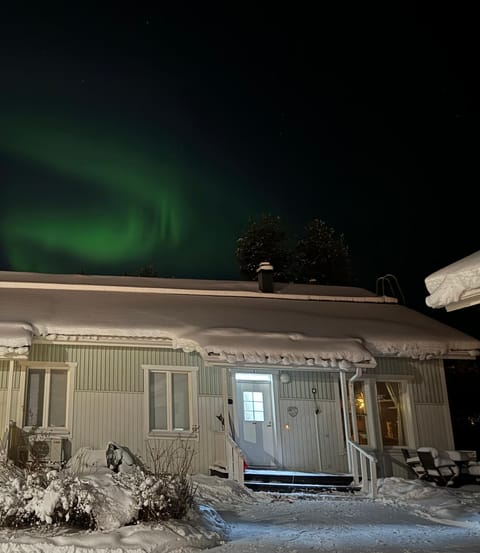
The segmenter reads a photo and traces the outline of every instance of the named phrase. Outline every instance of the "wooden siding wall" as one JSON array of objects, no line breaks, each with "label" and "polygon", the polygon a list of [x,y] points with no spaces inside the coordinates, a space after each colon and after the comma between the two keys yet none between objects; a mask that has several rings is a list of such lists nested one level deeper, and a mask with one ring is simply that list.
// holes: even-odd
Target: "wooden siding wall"
[{"label": "wooden siding wall", "polygon": [[[198,366],[198,419],[200,440],[189,440],[196,449],[195,468],[206,474],[214,459],[214,432],[222,429],[216,415],[223,413],[222,384],[222,367],[205,367],[199,354],[159,348],[45,343],[33,345],[30,357],[31,361],[68,362],[77,363],[74,392],[74,416],[72,432],[72,452],[81,446],[104,448],[108,440],[119,441],[146,459],[147,454],[144,415],[144,376],[140,365]],[[278,383],[278,437],[282,450],[283,467],[300,470],[346,471],[346,462],[339,394],[338,374],[321,371],[301,371],[285,368],[281,372],[288,372],[292,381],[287,384]],[[453,442],[442,360],[419,361],[399,358],[379,358],[377,367],[366,372],[371,375],[407,378],[412,394],[412,407],[416,425],[416,445],[431,445],[446,449],[453,447]],[[0,366],[0,414],[5,422],[6,391],[8,380],[8,361],[1,361]],[[16,413],[19,394],[20,372],[16,366],[11,413]],[[288,407],[296,407],[299,411],[295,418],[288,413]],[[149,443],[168,444],[172,440],[166,439]],[[317,434],[320,444],[320,462],[317,453]],[[312,395],[312,388],[316,388],[317,393]],[[315,415],[316,406],[321,411]]]},{"label": "wooden siding wall", "polygon": [[[72,432],[72,452],[83,446],[102,450],[110,440],[122,443],[144,459],[148,458],[147,438],[145,434],[144,405],[144,374],[141,366],[145,364],[176,367],[187,366],[198,366],[198,388],[199,392],[198,411],[201,440],[189,439],[186,443],[195,448],[195,469],[208,473],[208,468],[213,462],[214,451],[213,444],[215,430],[220,430],[220,421],[215,417],[223,411],[222,386],[222,369],[218,367],[205,367],[202,359],[198,353],[160,348],[69,344],[35,344],[32,348],[30,359],[35,361],[76,363],[74,395],[74,416]],[[148,440],[151,447],[167,446],[172,443],[172,438]]]},{"label": "wooden siding wall", "polygon": [[8,375],[9,371],[9,361],[5,361],[1,360],[0,363],[0,422],[1,426],[0,431],[0,436],[3,436],[3,431],[6,426],[8,416],[6,412],[7,404]]},{"label": "wooden siding wall", "polygon": [[0,432],[0,440],[3,435],[3,431],[7,428],[8,417],[6,412],[7,406],[7,390],[3,389],[0,389],[0,425],[1,423]]},{"label": "wooden siding wall", "polygon": [[7,360],[0,360],[0,390],[6,390],[8,387],[9,361]]},{"label": "wooden siding wall", "polygon": [[[294,470],[327,471],[346,471],[346,460],[340,406],[338,373],[330,373],[323,371],[297,371],[293,370],[289,372],[291,380],[288,384],[279,383],[279,435],[282,451],[282,463],[284,467]],[[295,417],[288,413],[289,407],[297,408],[298,412]],[[316,388],[317,392],[314,397],[311,388]],[[319,413],[314,413],[318,407]]]},{"label": "wooden siding wall", "polygon": [[[317,402],[320,412],[316,415],[314,402],[307,400],[280,400],[279,408],[281,439],[283,454],[282,462],[284,466],[292,470],[325,471],[342,471],[346,470],[345,448],[342,439],[342,432],[340,412],[338,405],[335,401],[327,401]],[[293,406],[299,410],[294,418],[288,414],[288,408]],[[317,417],[319,442],[317,446],[317,429],[315,421]]]},{"label": "wooden siding wall", "polygon": [[[341,471],[346,469],[346,463],[339,393],[338,374],[318,371],[299,371],[284,369],[290,374],[291,382],[287,384],[279,384],[279,426],[284,466],[293,469],[302,470],[318,470],[320,466],[325,470]],[[416,426],[415,442],[408,445],[412,447],[431,445],[441,449],[449,449],[453,447],[453,439],[442,360],[428,360],[422,361],[403,358],[377,358],[377,368],[365,370],[365,374],[370,376],[406,379],[410,386],[414,422]],[[384,466],[389,474],[406,477],[407,474],[400,449],[387,448],[384,454]],[[317,390],[317,404],[320,410],[317,420],[321,462],[318,461],[315,420],[315,404],[311,390],[314,386]],[[295,418],[288,415],[287,407],[297,407],[298,413]]]},{"label": "wooden siding wall", "polygon": [[197,464],[199,472],[209,474],[209,467],[214,463],[215,459],[214,433],[222,430],[222,426],[220,422],[216,417],[218,414],[223,413],[223,398],[216,396],[199,396],[199,444]]},{"label": "wooden siding wall", "polygon": [[[280,399],[309,399],[313,400],[315,397],[319,400],[335,400],[336,396],[336,389],[338,386],[338,377],[337,373],[332,373],[317,371],[290,371],[291,381],[286,384],[280,383]],[[317,392],[314,396],[312,392],[312,388],[316,388]]]},{"label": "wooden siding wall", "polygon": [[[397,376],[410,377],[409,381],[412,395],[412,404],[415,433],[415,442],[407,445],[412,448],[417,448],[423,446],[432,446],[438,449],[454,449],[454,443],[453,432],[446,388],[443,360],[415,360],[403,358],[377,358],[377,368],[368,370],[369,374],[375,374],[379,376]],[[406,477],[411,477],[406,468],[400,451],[390,448],[384,453],[386,475]]]},{"label": "wooden siding wall", "polygon": [[[7,399],[8,381],[10,361],[8,360],[1,360],[0,363],[0,426],[1,424],[0,432],[0,436],[3,435],[3,429],[7,428],[9,420],[13,418],[12,415],[7,413]],[[13,392],[11,413],[16,413],[16,400],[18,393],[20,379],[19,378],[19,372],[15,367],[14,370]]]}]

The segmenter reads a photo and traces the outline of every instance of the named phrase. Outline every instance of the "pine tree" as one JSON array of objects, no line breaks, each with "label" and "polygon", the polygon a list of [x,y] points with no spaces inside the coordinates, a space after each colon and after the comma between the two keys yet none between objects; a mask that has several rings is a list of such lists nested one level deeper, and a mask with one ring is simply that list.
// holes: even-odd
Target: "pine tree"
[{"label": "pine tree", "polygon": [[277,281],[284,281],[288,279],[288,266],[291,255],[288,245],[287,234],[283,226],[279,217],[268,214],[263,214],[256,220],[251,219],[245,232],[237,241],[236,255],[242,275],[249,279],[254,280],[257,276],[257,269],[260,263],[264,261],[268,261],[272,264],[274,271],[274,279]]},{"label": "pine tree", "polygon": [[306,225],[303,237],[298,241],[294,250],[291,271],[294,280],[298,282],[314,282],[318,284],[335,285],[341,285],[350,284],[352,279],[349,249],[342,234],[338,234],[335,230],[317,217]]}]

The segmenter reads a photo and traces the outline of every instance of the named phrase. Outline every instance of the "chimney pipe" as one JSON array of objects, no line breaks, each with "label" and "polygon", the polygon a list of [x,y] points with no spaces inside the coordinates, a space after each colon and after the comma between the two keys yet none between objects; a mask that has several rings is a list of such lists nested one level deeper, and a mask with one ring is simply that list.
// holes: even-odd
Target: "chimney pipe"
[{"label": "chimney pipe", "polygon": [[273,293],[273,266],[269,262],[265,261],[266,262],[261,262],[257,270],[258,275],[259,291],[266,293]]}]

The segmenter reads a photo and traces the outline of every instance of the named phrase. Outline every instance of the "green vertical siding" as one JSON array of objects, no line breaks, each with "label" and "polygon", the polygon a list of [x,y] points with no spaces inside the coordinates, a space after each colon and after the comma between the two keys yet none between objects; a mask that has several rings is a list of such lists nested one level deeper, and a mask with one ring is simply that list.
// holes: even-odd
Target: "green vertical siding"
[{"label": "green vertical siding", "polygon": [[415,403],[430,404],[443,404],[446,400],[443,387],[443,361],[439,359],[425,360],[416,360],[404,358],[377,358],[377,367],[365,371],[369,374],[396,376],[411,376],[412,380],[413,396]]},{"label": "green vertical siding", "polygon": [[68,346],[53,344],[33,344],[31,348],[29,359],[33,361],[63,362],[67,362],[68,359],[66,351]]},{"label": "green vertical siding", "polygon": [[8,360],[4,361],[0,361],[0,389],[7,389],[8,387],[9,362]]},{"label": "green vertical siding", "polygon": [[[291,381],[287,384],[280,383],[280,399],[310,399],[335,400],[335,386],[338,386],[338,374],[319,371],[300,371],[293,369],[287,372],[290,374]],[[316,388],[317,394],[312,394],[312,388]]]},{"label": "green vertical siding", "polygon": [[411,376],[415,375],[415,368],[411,364],[411,360],[404,358],[390,358],[386,357],[382,358],[376,358],[377,365],[375,368],[366,370],[367,374],[400,376]]},{"label": "green vertical siding", "polygon": [[[2,360],[0,363],[0,389],[8,389],[9,364],[11,362],[8,360]],[[18,389],[20,385],[20,371],[18,366],[18,362],[15,362],[14,368],[13,389]]]},{"label": "green vertical siding", "polygon": [[223,394],[223,385],[222,381],[224,368],[215,366],[202,366],[202,367],[199,373],[199,395],[206,395],[219,396]]},{"label": "green vertical siding", "polygon": [[75,391],[118,392],[144,392],[144,376],[141,365],[184,366],[195,366],[199,368],[200,393],[212,393],[218,389],[216,373],[209,370],[205,371],[202,359],[198,353],[159,348],[110,346],[78,345],[35,344],[32,348],[30,359],[34,361],[61,362],[72,362],[77,364],[75,387]]},{"label": "green vertical siding", "polygon": [[410,361],[416,372],[416,378],[413,386],[414,398],[415,403],[420,404],[443,404],[448,400],[446,399],[443,384],[444,380],[444,369],[443,360],[436,359],[425,361]]}]

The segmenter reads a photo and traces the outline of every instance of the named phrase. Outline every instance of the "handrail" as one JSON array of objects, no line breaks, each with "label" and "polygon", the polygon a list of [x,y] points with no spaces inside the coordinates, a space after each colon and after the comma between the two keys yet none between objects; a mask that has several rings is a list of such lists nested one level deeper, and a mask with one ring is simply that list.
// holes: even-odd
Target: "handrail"
[{"label": "handrail", "polygon": [[[347,438],[346,440],[349,457],[352,461],[352,472],[355,485],[359,485],[361,480],[361,488],[363,492],[368,494],[370,497],[375,498],[377,489],[377,468],[376,466],[377,460],[374,455],[367,452],[357,443]],[[360,471],[359,469],[357,456],[355,452],[359,454],[360,458]],[[369,464],[369,472],[367,468],[367,460]]]},{"label": "handrail", "polygon": [[235,480],[241,484],[244,484],[244,463],[245,459],[242,451],[238,445],[229,434],[226,434],[226,439],[225,443],[226,451],[226,461],[228,473],[228,478]]}]

